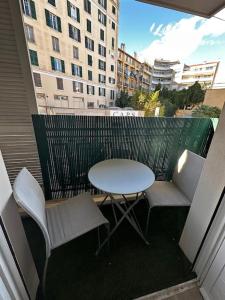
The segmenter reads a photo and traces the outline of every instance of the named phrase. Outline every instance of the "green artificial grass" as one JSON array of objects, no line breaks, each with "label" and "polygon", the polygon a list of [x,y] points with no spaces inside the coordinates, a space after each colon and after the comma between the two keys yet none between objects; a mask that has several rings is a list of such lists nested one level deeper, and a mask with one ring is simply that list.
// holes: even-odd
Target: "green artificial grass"
[{"label": "green artificial grass", "polygon": [[[68,300],[72,299],[81,300],[121,300],[132,299],[187,281],[195,277],[191,269],[191,265],[182,252],[178,245],[179,238],[188,212],[188,208],[154,208],[151,213],[150,228],[148,238],[151,245],[148,246],[144,243],[130,225],[125,221],[113,236],[110,243],[110,254],[105,248],[96,258],[95,253],[97,246],[97,231],[94,230],[54,250],[50,259],[47,273],[46,290],[46,298],[50,300]],[[43,273],[42,272],[44,257],[44,245],[43,238],[37,226],[31,219],[28,218],[23,220],[28,238],[39,274]],[[146,222],[147,207],[145,201],[142,201],[135,210],[142,226]],[[112,222],[112,215],[111,206],[105,205],[102,210],[104,215]],[[102,236],[106,233],[102,229]],[[40,295],[36,298],[41,299]]]}]

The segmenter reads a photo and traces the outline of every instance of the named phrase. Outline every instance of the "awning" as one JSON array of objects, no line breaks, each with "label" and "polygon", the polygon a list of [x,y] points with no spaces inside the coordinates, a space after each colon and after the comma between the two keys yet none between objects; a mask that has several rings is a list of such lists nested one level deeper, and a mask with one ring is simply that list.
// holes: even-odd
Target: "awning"
[{"label": "awning", "polygon": [[225,1],[223,0],[136,0],[138,1],[147,3],[172,9],[177,10],[188,13],[201,16],[206,18],[210,18],[211,17],[225,7]]}]

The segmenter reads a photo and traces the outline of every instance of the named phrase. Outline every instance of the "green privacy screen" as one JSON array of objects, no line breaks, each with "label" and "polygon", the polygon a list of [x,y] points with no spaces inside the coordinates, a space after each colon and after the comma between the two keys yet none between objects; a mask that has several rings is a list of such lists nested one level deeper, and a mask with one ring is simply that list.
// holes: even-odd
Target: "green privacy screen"
[{"label": "green privacy screen", "polygon": [[88,190],[92,192],[97,192],[90,184],[88,180],[88,171],[95,164],[100,161],[113,158],[124,158],[136,160],[145,164],[153,170],[158,180],[170,180],[175,165],[178,158],[185,148],[203,156],[206,156],[214,132],[212,123],[210,119],[196,118],[153,118],[82,116],[73,116],[57,115],[53,116],[33,115],[33,121],[41,166],[46,199],[69,197]]}]

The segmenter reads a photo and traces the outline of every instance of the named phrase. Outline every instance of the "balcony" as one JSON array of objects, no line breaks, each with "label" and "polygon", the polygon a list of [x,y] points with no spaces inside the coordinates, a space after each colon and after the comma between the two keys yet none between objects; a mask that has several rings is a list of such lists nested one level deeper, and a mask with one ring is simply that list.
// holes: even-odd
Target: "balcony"
[{"label": "balcony", "polygon": [[[42,201],[46,208],[57,207],[65,202],[65,198],[89,191],[98,204],[104,195],[90,184],[87,174],[91,166],[100,161],[110,158],[124,158],[140,161],[151,168],[159,181],[170,181],[175,164],[182,151],[186,148],[207,158],[190,209],[166,207],[152,209],[148,237],[151,245],[146,245],[134,232],[128,222],[124,222],[110,241],[110,253],[105,248],[95,257],[98,232],[93,230],[53,250],[47,271],[46,288],[46,299],[106,300],[132,299],[185,282],[195,278],[204,290],[219,282],[207,280],[212,277],[210,273],[216,262],[217,274],[223,274],[224,259],[218,260],[216,255],[223,250],[224,224],[224,146],[225,111],[222,112],[220,121],[215,132],[211,120],[207,119],[120,117],[96,117],[60,115],[47,116],[37,115],[37,108],[31,71],[27,54],[27,46],[24,34],[20,3],[16,0],[13,6],[8,0],[3,0],[0,11],[1,19],[1,64],[0,88],[1,92],[0,137],[0,147],[6,166],[6,170],[1,159],[0,188],[1,192],[0,207],[1,220],[0,229],[0,272],[1,280],[0,299],[36,300],[36,289],[40,282],[37,299],[41,299],[41,284],[45,254],[44,239],[36,223],[31,220],[22,209],[18,210],[12,194],[11,186],[22,167],[28,168],[43,188],[47,202]],[[142,229],[145,225],[147,211],[145,198],[136,206],[136,213]],[[112,207],[107,202],[100,208],[113,226],[114,221]],[[5,184],[2,169],[7,175]],[[125,207],[123,199],[116,199]],[[20,216],[27,234],[26,238]],[[30,196],[30,203],[36,198]],[[129,203],[134,203],[132,196]],[[8,209],[13,213],[8,215]]]},{"label": "balcony", "polygon": [[[90,183],[87,177],[88,169],[97,162],[110,158],[126,158],[141,161],[152,168],[158,180],[170,180],[176,159],[185,147],[205,156],[208,150],[213,133],[212,121],[206,119],[152,118],[131,118],[101,117],[47,116],[33,115],[33,121],[37,142],[42,171],[45,195],[50,202],[59,198],[66,198],[87,191],[91,192],[96,200],[101,199],[101,195]],[[112,239],[109,256],[105,250],[97,257],[93,256],[96,246],[96,231],[91,232],[55,250],[50,260],[47,277],[47,296],[51,299],[71,298],[82,299],[106,299],[109,294],[111,299],[132,299],[193,279],[196,275],[191,271],[190,264],[179,248],[178,243],[188,212],[188,208],[157,208],[152,211],[150,231],[148,237],[151,242],[148,248],[128,224],[124,223]],[[44,248],[42,237],[33,222],[29,219],[25,219],[24,223],[39,272],[42,275]],[[135,211],[143,229],[147,215],[146,203],[143,199],[138,205]],[[102,208],[103,214],[114,224],[111,206],[106,204]],[[74,286],[74,277],[76,282]]]}]

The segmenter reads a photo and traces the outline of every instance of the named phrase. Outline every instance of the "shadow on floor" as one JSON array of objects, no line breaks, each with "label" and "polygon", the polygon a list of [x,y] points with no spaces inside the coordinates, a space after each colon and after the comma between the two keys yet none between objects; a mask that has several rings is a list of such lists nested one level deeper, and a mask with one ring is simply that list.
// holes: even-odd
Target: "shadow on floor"
[{"label": "shadow on floor", "polygon": [[[195,277],[195,275],[191,270],[191,265],[182,252],[178,245],[179,238],[188,212],[188,208],[154,208],[151,214],[149,236],[150,246],[145,245],[144,243],[129,224],[125,221],[111,239],[110,256],[106,250],[101,252],[97,258],[94,253],[97,247],[97,231],[95,230],[84,235],[54,250],[50,259],[47,274],[46,291],[47,299],[52,300],[68,300],[72,299],[81,300],[120,300],[133,299],[186,281]],[[27,218],[23,220],[28,238],[39,274],[41,274],[44,260],[44,245],[42,236],[36,224],[30,219]],[[141,224],[143,226],[146,220],[147,207],[144,200],[138,206],[136,211]],[[103,209],[103,213],[110,221],[112,217],[111,207],[107,205]],[[42,299],[39,295],[37,299]]]}]

